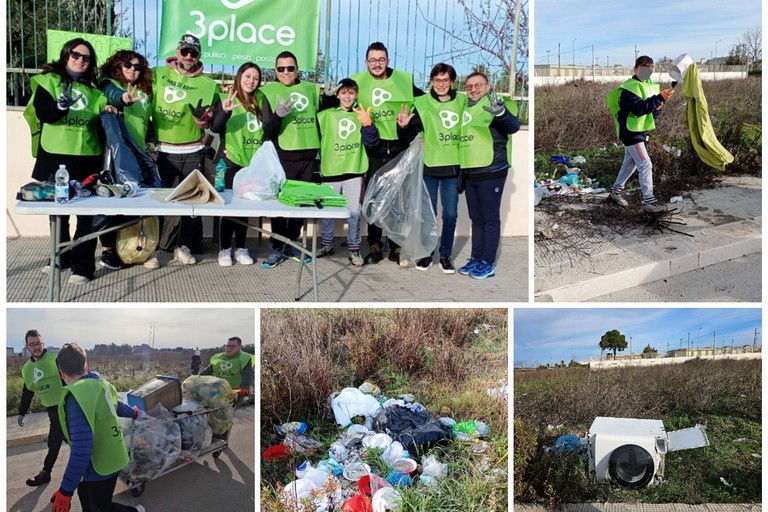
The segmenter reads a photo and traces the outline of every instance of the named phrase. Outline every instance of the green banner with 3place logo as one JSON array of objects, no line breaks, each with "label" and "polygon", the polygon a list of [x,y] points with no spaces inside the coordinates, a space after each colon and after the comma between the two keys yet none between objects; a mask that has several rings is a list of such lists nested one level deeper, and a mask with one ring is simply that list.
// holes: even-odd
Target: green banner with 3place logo
[{"label": "green banner with 3place logo", "polygon": [[172,56],[183,34],[189,33],[199,38],[202,46],[201,60],[206,64],[218,64],[238,66],[249,61],[268,67],[272,66],[277,55],[283,51],[291,51],[297,58],[301,70],[313,70],[316,64],[318,44],[320,0],[197,0],[192,2],[187,0],[163,0],[159,52],[161,58]]},{"label": "green banner with 3place logo", "polygon": [[103,35],[54,30],[48,30],[46,34],[47,36],[47,58],[49,63],[58,60],[63,46],[66,42],[76,38],[82,38],[88,41],[94,48],[97,58],[96,66],[101,66],[108,58],[118,50],[127,49],[133,49],[133,42],[131,38],[116,37]]}]

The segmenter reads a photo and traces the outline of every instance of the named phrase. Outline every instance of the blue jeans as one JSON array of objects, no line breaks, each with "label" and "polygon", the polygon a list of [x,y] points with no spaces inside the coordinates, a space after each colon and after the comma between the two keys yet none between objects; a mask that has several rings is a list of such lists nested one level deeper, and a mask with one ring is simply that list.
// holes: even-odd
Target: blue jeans
[{"label": "blue jeans", "polygon": [[500,240],[500,209],[506,176],[498,178],[480,181],[467,181],[465,192],[468,210],[472,225],[471,234],[472,244],[471,257],[478,261],[483,260],[490,264],[494,264]]},{"label": "blue jeans", "polygon": [[449,177],[441,178],[425,176],[423,178],[429,194],[433,211],[437,216],[437,208],[438,190],[441,199],[442,217],[442,228],[439,249],[440,258],[451,257],[457,218],[458,200],[457,177]]}]

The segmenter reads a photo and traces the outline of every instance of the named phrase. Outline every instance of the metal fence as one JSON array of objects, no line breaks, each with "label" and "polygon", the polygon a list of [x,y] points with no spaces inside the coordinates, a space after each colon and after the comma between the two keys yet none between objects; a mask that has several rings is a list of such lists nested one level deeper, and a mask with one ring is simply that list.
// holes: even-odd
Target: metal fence
[{"label": "metal fence", "polygon": [[[521,20],[527,20],[527,0],[463,0],[459,3],[440,0],[321,0],[320,35],[318,45],[321,54],[313,77],[322,77],[327,70],[330,80],[337,81],[363,69],[366,48],[372,41],[382,41],[387,45],[393,67],[413,73],[415,84],[423,88],[429,83],[429,71],[437,62],[447,62],[454,66],[461,77],[478,68],[484,70],[497,90],[509,93],[508,64],[501,61],[499,55],[504,53],[498,41],[485,43],[477,36],[483,29],[472,24],[478,19],[496,25],[516,39],[518,51],[514,95],[526,113],[528,89],[527,30],[525,23],[518,33],[510,30],[511,7],[517,1],[521,2]],[[161,65],[166,56],[158,54],[162,0],[7,0],[7,96],[9,105],[24,105],[29,97],[28,83],[30,75],[37,73],[46,61],[46,30],[51,29],[112,35],[133,38],[135,50],[145,55],[153,66]],[[225,66],[206,67],[213,73],[234,74],[234,68]]]}]

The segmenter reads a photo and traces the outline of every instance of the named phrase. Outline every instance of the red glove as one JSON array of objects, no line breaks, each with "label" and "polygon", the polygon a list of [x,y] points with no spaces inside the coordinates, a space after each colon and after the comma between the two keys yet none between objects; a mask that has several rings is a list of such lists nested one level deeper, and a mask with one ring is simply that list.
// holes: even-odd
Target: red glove
[{"label": "red glove", "polygon": [[61,488],[54,493],[51,499],[52,507],[52,512],[70,512],[71,502],[72,496],[67,496],[62,493]]},{"label": "red glove", "polygon": [[237,394],[241,396],[245,396],[249,393],[247,389],[241,388],[236,388],[236,390]]},{"label": "red glove", "polygon": [[141,413],[140,409],[136,406],[133,407],[133,408],[136,414],[134,418],[136,420],[138,420],[141,414]]}]

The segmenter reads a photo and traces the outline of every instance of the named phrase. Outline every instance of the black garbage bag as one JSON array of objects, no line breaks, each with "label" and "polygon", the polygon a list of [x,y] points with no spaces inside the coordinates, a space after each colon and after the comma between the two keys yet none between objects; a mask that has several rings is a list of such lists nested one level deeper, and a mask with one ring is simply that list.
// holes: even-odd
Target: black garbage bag
[{"label": "black garbage bag", "polygon": [[415,411],[410,408],[397,405],[393,405],[382,410],[375,419],[375,429],[379,432],[389,432],[394,434],[398,434],[408,429],[423,425],[433,420],[433,416],[426,409],[422,409]]},{"label": "black garbage bag", "polygon": [[109,164],[107,169],[111,172],[113,183],[119,185],[129,181],[138,183],[140,187],[146,187],[153,188],[160,187],[160,178],[157,163],[146,153],[145,148],[139,146],[133,139],[128,130],[123,118],[108,112],[102,112],[99,117],[106,136],[105,150]]},{"label": "black garbage bag", "polygon": [[405,429],[396,436],[395,440],[400,442],[410,455],[419,457],[432,447],[439,444],[449,444],[451,441],[451,429],[437,420],[433,420],[428,423]]}]

